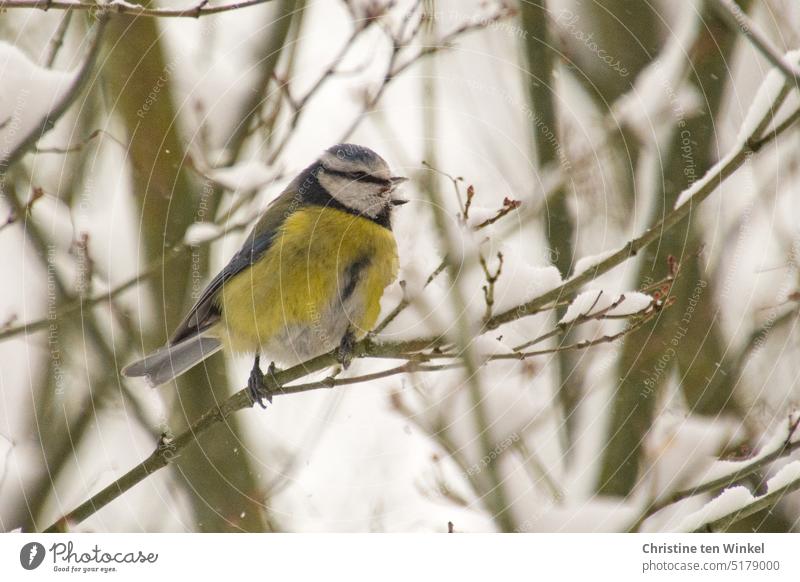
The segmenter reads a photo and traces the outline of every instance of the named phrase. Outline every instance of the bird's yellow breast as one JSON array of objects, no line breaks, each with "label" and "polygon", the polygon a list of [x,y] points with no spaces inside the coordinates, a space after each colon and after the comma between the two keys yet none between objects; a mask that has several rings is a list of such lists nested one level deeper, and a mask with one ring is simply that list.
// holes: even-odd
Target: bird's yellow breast
[{"label": "bird's yellow breast", "polygon": [[[312,206],[297,210],[285,219],[268,250],[255,263],[226,282],[216,299],[222,313],[223,338],[234,351],[247,352],[284,348],[304,358],[336,347],[348,326],[361,338],[374,326],[380,311],[380,299],[384,290],[397,276],[398,264],[396,242],[391,231],[367,219],[335,209]],[[293,346],[276,345],[294,341],[303,345]]]}]

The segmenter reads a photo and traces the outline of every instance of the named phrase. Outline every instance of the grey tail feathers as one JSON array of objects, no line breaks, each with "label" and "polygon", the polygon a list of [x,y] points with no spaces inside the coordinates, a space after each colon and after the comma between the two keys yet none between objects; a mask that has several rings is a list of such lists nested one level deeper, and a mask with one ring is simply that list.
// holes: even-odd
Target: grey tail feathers
[{"label": "grey tail feathers", "polygon": [[195,365],[223,348],[221,342],[216,338],[197,335],[185,339],[173,345],[167,345],[148,355],[143,359],[130,364],[122,370],[122,374],[127,377],[145,377],[151,386],[156,387],[169,381],[179,376]]}]

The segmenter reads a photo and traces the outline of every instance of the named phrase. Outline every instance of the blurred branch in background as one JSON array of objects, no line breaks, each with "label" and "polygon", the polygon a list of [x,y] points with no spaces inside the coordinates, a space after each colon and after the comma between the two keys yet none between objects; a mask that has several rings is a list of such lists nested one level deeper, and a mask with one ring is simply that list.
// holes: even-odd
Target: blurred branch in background
[{"label": "blurred branch in background", "polygon": [[[521,24],[529,34],[525,36],[526,45],[527,73],[525,80],[534,115],[530,132],[534,141],[538,168],[549,168],[558,166],[561,173],[567,176],[570,172],[570,163],[560,143],[560,133],[555,96],[557,95],[554,72],[557,62],[557,55],[550,31],[552,21],[546,0],[521,2],[520,7]],[[568,202],[568,184],[562,183],[545,202],[544,217],[549,253],[564,278],[571,273],[574,260],[574,225]],[[563,416],[563,459],[567,464],[571,457],[576,421],[575,411],[581,396],[581,377],[573,355],[568,351],[561,351],[557,360],[559,380],[558,392]],[[570,343],[572,339],[566,330],[559,338],[559,343]],[[556,318],[563,318],[566,308],[556,310]]]},{"label": "blurred branch in background", "polygon": [[[178,119],[169,85],[165,85],[155,102],[149,97],[155,80],[170,76],[177,63],[167,61],[155,20],[122,16],[114,19],[115,32],[121,40],[110,54],[109,67],[114,72],[107,77],[129,132],[131,164],[147,172],[134,174],[134,188],[141,200],[142,236],[148,262],[164,262],[164,249],[185,240],[188,228],[197,221],[198,213],[214,215],[222,195],[221,189],[209,184],[197,184],[190,173],[184,148],[178,135]],[[179,481],[183,481],[193,503],[196,527],[202,531],[263,531],[270,528],[265,513],[265,501],[259,492],[250,458],[244,455],[231,455],[231,450],[243,450],[241,430],[234,418],[226,424],[226,434],[216,433],[200,443],[200,447],[189,452],[176,463]],[[200,255],[196,247],[191,254],[182,254],[172,260],[170,271],[157,272],[149,279],[161,315],[158,326],[146,335],[145,348],[162,345],[185,311],[195,300],[190,282],[208,277],[208,254]],[[255,84],[225,144],[229,164],[235,162],[243,146],[250,119],[259,111],[278,61],[298,3],[282,0],[274,3],[274,10],[261,13],[267,19],[269,32],[262,35],[263,43],[258,49],[259,61]],[[228,390],[223,358],[214,358],[205,365],[192,370],[180,380],[171,426],[185,427],[222,399]],[[193,274],[185,278],[164,275],[175,271]]]},{"label": "blurred branch in background", "polygon": [[[639,475],[642,446],[652,422],[657,401],[670,375],[668,371],[677,366],[688,407],[695,413],[712,415],[737,410],[731,384],[725,382],[724,343],[717,323],[714,285],[702,271],[698,259],[685,264],[684,276],[670,291],[679,299],[674,309],[658,318],[640,332],[643,341],[626,342],[618,363],[618,376],[622,379],[615,396],[613,417],[607,432],[608,439],[597,489],[600,493],[625,496],[633,490]],[[682,116],[674,122],[681,128],[674,131],[660,161],[661,168],[654,190],[657,202],[653,206],[653,220],[675,204],[679,194],[710,168],[718,139],[715,129],[715,121],[726,84],[729,80],[727,59],[736,39],[712,13],[691,14],[700,29],[691,47],[679,46],[684,40],[677,35],[663,48],[664,62],[655,65],[654,74],[668,75],[669,50],[692,63],[690,81],[704,101],[700,114],[691,116],[679,111]],[[639,260],[638,284],[643,284],[659,276],[658,266],[666,264],[667,255],[692,253],[702,245],[702,239],[693,227],[694,219],[687,221],[664,235],[660,245],[649,249]],[[676,358],[665,356],[665,350],[679,328],[688,330],[680,336],[681,347]],[[679,79],[679,86],[669,86],[665,97],[675,100],[683,81]],[[664,373],[654,374],[665,357],[669,361]],[[689,322],[685,316],[690,302],[696,303]],[[648,395],[642,396],[643,387],[648,387]]]}]

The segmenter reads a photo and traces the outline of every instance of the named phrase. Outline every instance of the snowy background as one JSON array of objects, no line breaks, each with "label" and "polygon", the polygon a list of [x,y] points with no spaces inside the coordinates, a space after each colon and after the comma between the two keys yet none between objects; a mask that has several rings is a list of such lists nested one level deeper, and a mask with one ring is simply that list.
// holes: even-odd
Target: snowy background
[{"label": "snowy background", "polygon": [[[246,225],[322,150],[344,139],[371,147],[410,180],[402,190],[411,201],[394,216],[403,279],[384,293],[382,319],[405,297],[411,303],[375,339],[391,342],[443,334],[461,351],[452,369],[402,374],[338,388],[277,397],[268,410],[242,410],[192,444],[172,463],[72,528],[79,531],[447,531],[450,521],[456,531],[690,531],[730,516],[723,530],[797,531],[800,522],[800,462],[794,433],[800,396],[800,212],[797,131],[789,128],[752,155],[702,203],[693,201],[690,216],[638,253],[557,299],[555,308],[479,333],[481,318],[511,310],[594,268],[689,199],[708,170],[722,167],[767,117],[774,129],[799,107],[798,93],[742,32],[727,27],[704,2],[549,1],[545,11],[526,3],[434,1],[278,1],[195,19],[113,15],[98,38],[98,11],[9,9],[0,21],[0,265],[0,528],[43,529],[150,455],[162,433],[173,437],[211,406],[244,386],[251,360],[217,355],[178,383],[154,390],[117,374],[122,365],[161,344],[202,287],[240,246]],[[756,3],[748,15],[789,67],[799,65],[800,7],[790,0]],[[398,360],[358,359],[341,378],[387,370]],[[534,340],[529,359],[497,359]],[[425,284],[446,255],[454,269]],[[673,503],[669,496],[732,475]],[[502,267],[488,307],[484,288],[501,263]],[[42,121],[56,112],[56,126],[42,135]],[[172,0],[151,7],[187,7]],[[552,62],[541,77],[542,53]]]}]

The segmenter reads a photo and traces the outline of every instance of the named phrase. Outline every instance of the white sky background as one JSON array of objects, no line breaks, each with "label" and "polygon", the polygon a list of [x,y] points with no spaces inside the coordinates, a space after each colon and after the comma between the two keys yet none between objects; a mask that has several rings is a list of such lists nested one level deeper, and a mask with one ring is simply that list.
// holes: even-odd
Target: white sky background
[{"label": "white sky background", "polygon": [[[480,457],[458,372],[424,377],[431,400],[415,397],[409,380],[399,377],[343,389],[276,398],[269,410],[239,413],[247,437],[238,454],[250,454],[264,481],[275,477],[289,456],[297,456],[290,482],[272,501],[271,511],[280,525],[291,531],[443,531],[449,519],[462,531],[492,531],[495,526],[476,498],[468,511],[436,498],[432,455],[447,456],[421,429],[391,408],[389,393],[400,389],[423,420],[444,416],[462,453],[475,463]],[[417,174],[426,155],[422,84],[426,74],[436,74],[436,166],[476,186],[476,205],[495,209],[507,195],[533,205],[541,199],[541,184],[532,158],[518,35],[499,27],[466,36],[429,66],[417,63],[389,88],[377,111],[350,139],[380,152],[398,174]],[[482,373],[495,443],[519,432],[549,470],[565,496],[558,505],[515,452],[498,463],[513,495],[515,519],[533,531],[606,531],[626,526],[637,514],[635,504],[591,497],[616,373],[612,361],[618,347],[611,344],[580,354],[592,371],[588,395],[578,412],[579,438],[572,465],[562,465],[548,356],[536,361],[540,373],[531,380],[518,364],[496,363]],[[734,348],[763,320],[763,309],[782,301],[775,293],[796,272],[785,268],[786,240],[800,240],[797,164],[788,154],[800,145],[795,131],[776,155],[771,146],[726,183],[701,207],[707,259],[721,290],[728,288],[721,317]],[[269,6],[198,20],[161,20],[170,53],[166,61],[176,64],[175,96],[186,138],[198,129],[192,104],[202,100],[213,140],[227,133],[252,78],[249,72]],[[91,233],[93,260],[114,286],[137,272],[138,248],[128,172],[119,146],[106,139],[95,157],[87,206],[74,213],[77,230]],[[46,351],[42,334],[0,343],[0,517],[19,499],[20,484],[36,474],[32,461],[38,443],[29,433],[30,390]],[[687,417],[674,383],[646,448],[654,461],[647,490],[696,481],[708,468],[721,443],[738,428],[729,421]],[[357,108],[353,90],[382,70],[388,51],[383,37],[375,30],[363,37],[343,67],[356,67],[375,54],[375,64],[356,76],[330,82],[313,102],[276,168],[291,176],[308,164],[346,128]],[[60,482],[62,511],[82,502],[87,485],[104,486],[152,452],[152,438],[121,410],[108,411]],[[578,257],[614,249],[639,232],[649,214],[649,200],[637,200],[634,217],[617,216],[614,172],[599,151],[592,162],[597,177],[576,204]],[[193,529],[186,504],[163,470],[79,526],[84,530],[180,531]],[[46,295],[41,268],[16,225],[0,231],[0,261],[10,274],[0,289],[0,322],[16,313],[18,323],[46,316]],[[797,332],[763,349],[748,372],[754,392],[743,397],[777,412],[759,419],[765,434],[785,420],[784,409],[798,401]],[[302,94],[343,42],[349,30],[345,12],[337,2],[310,2],[303,26],[310,38],[299,51],[295,94]],[[439,261],[426,202],[410,183],[403,192],[414,201],[395,215],[403,279],[423,280]],[[748,45],[740,44],[732,63],[733,89],[727,96],[719,131],[721,152],[734,143],[741,120],[769,67]],[[537,286],[548,262],[541,223],[504,242],[506,294]],[[555,90],[572,152],[588,147],[599,134],[600,121],[580,88],[560,75]],[[59,20],[57,14],[13,13],[0,26],[0,35],[40,63],[46,40]],[[75,233],[55,198],[38,202],[33,218],[59,245],[59,268],[69,268],[65,250]],[[789,10],[786,21],[774,23],[764,9],[755,16],[780,47],[800,47],[797,36],[780,36],[800,29],[800,12]],[[439,1],[439,32],[446,32],[473,15],[478,2]],[[507,343],[546,331],[554,322],[540,316],[503,328]],[[618,293],[628,288],[636,265],[631,260],[591,285]],[[391,330],[408,336],[426,334],[437,322],[417,312],[405,314]],[[59,157],[36,159],[35,172],[47,192],[59,191]],[[699,498],[652,520],[651,529],[673,529],[702,504]],[[230,220],[237,221],[265,206],[285,184],[286,180],[261,188],[257,202]],[[478,279],[467,277],[463,288],[471,310],[482,311],[483,298]],[[82,52],[72,37],[57,61],[59,69],[74,69]],[[445,458],[440,464],[453,488],[468,495],[463,472]],[[63,145],[73,140],[69,115],[46,139],[44,145]],[[234,234],[215,247],[215,262],[221,268],[242,241]],[[446,287],[431,286],[432,312],[447,321]],[[141,399],[156,418],[161,414],[161,393],[141,387]],[[230,369],[232,387],[243,385],[251,362],[240,358]],[[352,375],[384,368],[385,362],[356,361]],[[383,305],[388,312],[401,297],[397,285],[386,292]],[[67,381],[78,394],[86,389],[86,376],[75,374]],[[147,309],[136,293],[124,297],[131,310]],[[442,196],[456,213],[450,184],[442,179]],[[255,146],[248,153],[254,162],[263,159],[264,151]],[[736,223],[754,200],[745,229]],[[68,359],[74,367],[82,356],[78,348]],[[111,117],[106,128],[111,134],[120,129]],[[788,503],[800,510],[796,494]]]}]

